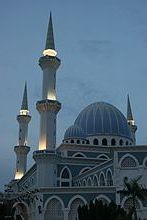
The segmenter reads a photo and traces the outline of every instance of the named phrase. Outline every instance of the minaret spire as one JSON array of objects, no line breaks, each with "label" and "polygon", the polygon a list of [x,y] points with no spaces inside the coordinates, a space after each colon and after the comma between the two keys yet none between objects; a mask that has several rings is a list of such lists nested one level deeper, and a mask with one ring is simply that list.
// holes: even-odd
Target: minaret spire
[{"label": "minaret spire", "polygon": [[45,50],[43,51],[43,55],[46,56],[46,55],[51,56],[56,56],[57,54],[57,53],[55,49],[54,37],[53,30],[52,15],[50,11],[49,21],[47,34],[46,43]]},{"label": "minaret spire", "polygon": [[127,117],[128,123],[133,122],[134,122],[132,111],[130,101],[129,96],[128,94],[127,103]]},{"label": "minaret spire", "polygon": [[25,85],[24,90],[22,103],[21,108],[21,110],[28,110],[28,104],[27,91],[27,84],[25,81]]},{"label": "minaret spire", "polygon": [[52,15],[50,11],[49,23],[48,26],[47,36],[45,49],[51,49],[55,50],[54,36],[53,31],[53,30]]},{"label": "minaret spire", "polygon": [[129,96],[128,94],[127,103],[127,120],[128,124],[130,127],[131,131],[134,144],[136,144],[136,143],[135,133],[137,129],[137,125],[136,127],[135,122],[133,117],[130,101]]}]

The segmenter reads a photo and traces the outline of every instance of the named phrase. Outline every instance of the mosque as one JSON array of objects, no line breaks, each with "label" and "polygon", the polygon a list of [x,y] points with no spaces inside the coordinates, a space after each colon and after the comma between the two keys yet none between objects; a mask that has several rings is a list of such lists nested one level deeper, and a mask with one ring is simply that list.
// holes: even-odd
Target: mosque
[{"label": "mosque", "polygon": [[[28,126],[31,119],[29,112],[27,97],[27,85],[25,85],[22,104],[17,120],[19,124],[19,143],[14,149],[16,156],[16,169],[14,178],[7,186],[7,192],[14,201],[13,208],[14,219],[31,220],[77,220],[77,208],[95,199],[101,200],[105,203],[112,201],[126,209],[131,205],[131,199],[117,192],[123,188],[123,181],[124,177],[133,178],[142,175],[141,181],[147,188],[147,146],[143,145],[136,145],[136,139],[135,135],[137,128],[133,116],[129,96],[127,104],[127,115],[126,117],[114,106],[106,102],[97,102],[89,105],[81,111],[73,123],[65,132],[63,141],[57,148],[56,143],[56,122],[57,114],[61,109],[61,103],[57,100],[56,91],[56,73],[60,65],[61,61],[57,56],[54,40],[52,18],[51,13],[50,15],[45,49],[39,60],[39,65],[43,72],[42,95],[42,100],[37,101],[36,106],[40,116],[40,131],[38,149],[33,152],[34,163],[30,169],[26,171],[27,162],[27,158],[30,148],[27,142],[28,130]],[[142,201],[138,200],[136,204],[138,215],[141,220],[147,219],[147,201]]]}]

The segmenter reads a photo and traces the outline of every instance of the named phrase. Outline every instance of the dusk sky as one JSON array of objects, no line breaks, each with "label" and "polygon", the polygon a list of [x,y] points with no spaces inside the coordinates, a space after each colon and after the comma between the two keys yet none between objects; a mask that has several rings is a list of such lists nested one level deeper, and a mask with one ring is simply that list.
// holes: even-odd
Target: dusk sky
[{"label": "dusk sky", "polygon": [[44,1],[31,0],[19,1],[21,0],[5,1],[0,0],[0,97],[1,101],[0,110],[0,146],[1,150],[0,159],[0,171],[1,175],[0,182],[1,187],[14,178],[15,166],[15,159],[14,147],[18,142],[18,124],[16,118],[21,105],[24,86],[26,79],[28,86],[28,95],[30,112],[32,119],[29,125],[29,145],[32,151],[29,153],[28,168],[33,163],[32,156],[32,152],[38,149],[39,123],[39,114],[35,107],[37,100],[41,100],[42,78],[42,72],[38,64],[38,59],[42,54],[45,44],[49,15],[50,11],[52,11],[56,49],[61,60],[62,64],[57,73],[57,89],[58,99],[62,104],[62,108],[58,115],[57,124],[57,146],[61,143],[65,131],[74,121],[82,109],[92,102],[103,101],[113,104],[126,116],[126,112],[127,94],[129,94],[135,120],[138,127],[137,136],[137,144],[147,144],[147,0],[76,0],[72,1],[66,0],[42,0]]}]

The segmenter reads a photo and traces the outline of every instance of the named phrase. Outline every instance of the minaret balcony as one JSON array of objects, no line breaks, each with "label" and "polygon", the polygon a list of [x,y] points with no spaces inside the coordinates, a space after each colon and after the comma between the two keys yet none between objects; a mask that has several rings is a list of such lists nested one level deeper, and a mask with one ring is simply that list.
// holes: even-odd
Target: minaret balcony
[{"label": "minaret balcony", "polygon": [[53,159],[53,161],[56,160],[57,156],[55,151],[53,150],[38,150],[33,152],[33,157],[35,160],[40,159],[46,159],[50,161],[50,163]]},{"label": "minaret balcony", "polygon": [[29,123],[31,119],[31,116],[29,115],[21,115],[21,114],[17,116],[17,118],[18,122],[22,122]]},{"label": "minaret balcony", "polygon": [[18,146],[20,145],[16,146],[15,145],[14,150],[17,154],[18,153],[24,154],[28,154],[29,150],[30,152],[30,147],[28,146]]},{"label": "minaret balcony", "polygon": [[36,104],[36,108],[39,112],[43,112],[50,111],[56,113],[58,113],[61,108],[61,103],[56,100],[51,100],[45,99],[47,100],[38,101]]},{"label": "minaret balcony", "polygon": [[42,70],[48,68],[49,67],[55,69],[55,70],[58,69],[59,65],[60,66],[61,61],[58,57],[54,56],[56,57],[52,56],[49,56],[48,55],[40,57],[39,62],[39,64],[42,69]]}]

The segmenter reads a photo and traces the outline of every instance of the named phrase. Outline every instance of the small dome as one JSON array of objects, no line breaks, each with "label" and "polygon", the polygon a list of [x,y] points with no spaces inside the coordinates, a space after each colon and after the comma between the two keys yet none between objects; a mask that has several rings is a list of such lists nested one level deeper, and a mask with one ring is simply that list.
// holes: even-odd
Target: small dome
[{"label": "small dome", "polygon": [[64,139],[75,138],[85,138],[85,135],[82,129],[83,128],[81,128],[77,125],[73,125],[69,127],[66,131],[64,137]]},{"label": "small dome", "polygon": [[132,139],[131,134],[131,132],[126,119],[122,113],[115,107],[114,106],[104,102],[99,102],[88,105],[82,112],[81,112],[75,121],[75,125],[81,127],[84,132],[86,136],[86,137],[91,136],[97,136],[97,135],[101,136],[105,135],[114,136],[119,136],[127,138]]}]

